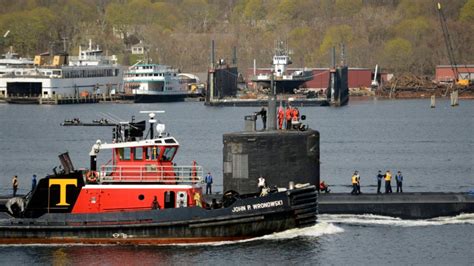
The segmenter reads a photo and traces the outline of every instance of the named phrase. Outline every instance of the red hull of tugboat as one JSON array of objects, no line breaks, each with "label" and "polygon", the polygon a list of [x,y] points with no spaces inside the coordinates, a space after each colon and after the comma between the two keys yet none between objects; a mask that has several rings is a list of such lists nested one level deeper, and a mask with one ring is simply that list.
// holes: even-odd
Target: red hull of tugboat
[{"label": "red hull of tugboat", "polygon": [[134,239],[122,239],[98,238],[94,239],[88,238],[56,238],[52,239],[46,238],[12,238],[0,239],[0,244],[4,245],[7,244],[61,244],[100,245],[148,245],[160,245],[183,244],[188,244],[209,243],[227,241],[236,241],[250,239],[250,237],[211,237],[203,238],[160,238],[152,239],[148,238]]},{"label": "red hull of tugboat", "polygon": [[[72,213],[98,213],[105,212],[128,211],[150,210],[154,197],[157,197],[157,201],[160,203],[165,202],[165,192],[180,190],[185,191],[191,195],[202,192],[201,190],[196,188],[190,189],[188,187],[176,185],[175,186],[163,185],[141,185],[136,184],[132,185],[108,185],[104,187],[104,185],[87,185],[83,187],[72,210]],[[92,196],[96,198],[96,202],[92,203],[91,200]],[[96,203],[100,201],[100,205]]]}]

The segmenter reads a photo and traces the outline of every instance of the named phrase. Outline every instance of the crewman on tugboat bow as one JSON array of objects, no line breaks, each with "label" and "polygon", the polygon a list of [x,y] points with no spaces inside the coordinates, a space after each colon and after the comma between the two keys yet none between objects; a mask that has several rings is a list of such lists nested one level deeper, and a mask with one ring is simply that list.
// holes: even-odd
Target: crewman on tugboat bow
[{"label": "crewman on tugboat bow", "polygon": [[206,195],[208,194],[212,194],[212,186],[213,180],[212,176],[209,171],[208,173],[205,177],[205,180],[204,180],[206,184]]},{"label": "crewman on tugboat bow", "polygon": [[152,209],[156,210],[161,208],[160,207],[160,206],[157,200],[157,196],[154,196],[154,199],[152,203]]},{"label": "crewman on tugboat bow", "polygon": [[201,196],[199,192],[195,192],[194,195],[193,200],[194,198],[195,204],[195,206],[198,207],[202,207],[201,198]]}]

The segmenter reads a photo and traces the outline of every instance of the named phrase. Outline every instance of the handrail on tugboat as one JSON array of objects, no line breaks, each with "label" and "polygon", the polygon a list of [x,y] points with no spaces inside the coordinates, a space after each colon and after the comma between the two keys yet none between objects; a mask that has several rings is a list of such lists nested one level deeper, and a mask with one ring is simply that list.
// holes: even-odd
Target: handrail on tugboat
[{"label": "handrail on tugboat", "polygon": [[165,166],[150,165],[144,166],[145,167],[135,166],[102,165],[100,169],[98,184],[103,182],[110,183],[137,182],[141,183],[144,182],[181,184],[195,184],[202,183],[203,179],[203,171],[202,166],[197,165],[189,166],[173,166],[172,168]]}]

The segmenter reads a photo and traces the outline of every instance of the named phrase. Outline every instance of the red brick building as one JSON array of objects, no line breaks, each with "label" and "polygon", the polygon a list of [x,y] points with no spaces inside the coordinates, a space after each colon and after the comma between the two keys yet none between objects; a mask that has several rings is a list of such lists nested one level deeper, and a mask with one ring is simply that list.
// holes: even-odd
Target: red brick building
[{"label": "red brick building", "polygon": [[[455,76],[452,68],[451,65],[438,65],[436,67],[435,80],[438,82],[451,82],[453,81]],[[474,80],[474,65],[457,65],[457,70],[458,68],[459,75],[458,79],[467,79]]]}]

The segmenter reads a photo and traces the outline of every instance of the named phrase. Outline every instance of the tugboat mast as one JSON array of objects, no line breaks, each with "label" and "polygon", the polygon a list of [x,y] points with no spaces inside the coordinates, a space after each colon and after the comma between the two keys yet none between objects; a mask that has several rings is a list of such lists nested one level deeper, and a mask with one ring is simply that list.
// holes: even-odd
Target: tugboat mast
[{"label": "tugboat mast", "polygon": [[[150,123],[150,139],[153,139],[154,137],[154,125],[157,121],[155,118],[156,114],[159,113],[165,113],[165,111],[140,111],[140,113],[148,113],[150,118],[148,122]],[[158,124],[157,127],[157,131],[160,137],[162,136],[160,135],[164,132],[165,128],[165,125],[163,124]]]}]

